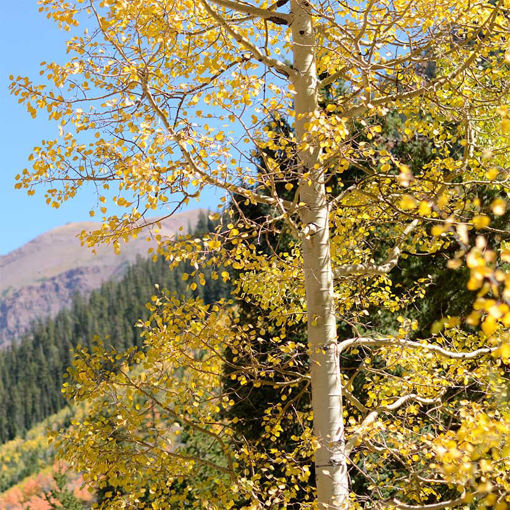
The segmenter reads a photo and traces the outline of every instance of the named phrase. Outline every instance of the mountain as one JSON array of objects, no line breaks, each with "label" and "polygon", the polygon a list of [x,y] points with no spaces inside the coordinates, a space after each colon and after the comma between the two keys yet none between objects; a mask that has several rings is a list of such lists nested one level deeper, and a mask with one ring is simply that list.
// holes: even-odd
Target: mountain
[{"label": "mountain", "polygon": [[[63,307],[54,317],[48,317],[35,321],[28,332],[0,350],[0,444],[23,435],[31,427],[65,407],[67,403],[61,391],[66,371],[72,362],[73,355],[71,351],[79,345],[90,350],[93,346],[96,337],[101,339],[105,348],[123,352],[133,347],[142,347],[141,329],[135,325],[139,320],[146,322],[152,312],[146,305],[158,291],[155,285],[178,298],[187,297],[201,298],[207,305],[230,295],[230,284],[222,278],[213,278],[213,272],[221,275],[226,268],[205,265],[202,269],[203,280],[197,275],[185,282],[182,273],[191,273],[191,267],[186,261],[171,269],[164,257],[155,258],[139,258],[128,266],[122,277],[107,279],[99,288],[85,294],[75,291],[68,306]],[[201,214],[192,234],[202,235],[214,228],[214,223],[209,221],[206,214]],[[0,492],[4,475],[0,468]],[[2,462],[0,450],[0,467]]]},{"label": "mountain", "polygon": [[[148,249],[155,245],[155,241],[146,242],[147,235],[143,235],[124,245],[120,254],[116,256],[111,246],[103,246],[96,248],[96,253],[81,244],[77,236],[84,230],[88,231],[98,228],[99,224],[95,222],[78,222],[65,225],[46,232],[16,250],[0,257],[0,346],[5,346],[28,331],[31,323],[36,319],[55,316],[58,311],[70,305],[71,298],[77,291],[85,295],[98,288],[105,280],[121,278],[128,266],[139,256],[146,257]],[[177,214],[162,221],[159,233],[166,237],[173,237],[181,228],[184,233],[195,227],[202,210],[194,210]]]}]

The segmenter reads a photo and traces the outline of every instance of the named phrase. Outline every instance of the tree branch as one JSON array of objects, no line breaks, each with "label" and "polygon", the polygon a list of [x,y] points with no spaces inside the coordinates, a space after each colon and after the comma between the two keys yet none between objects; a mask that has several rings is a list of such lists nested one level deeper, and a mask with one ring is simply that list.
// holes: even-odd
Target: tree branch
[{"label": "tree branch", "polygon": [[265,55],[253,44],[246,38],[234,30],[223,17],[222,17],[208,4],[206,0],[200,0],[208,14],[217,21],[225,31],[229,33],[232,37],[248,51],[253,54],[254,58],[288,78],[297,74],[295,70],[294,70],[283,62]]},{"label": "tree branch", "polygon": [[120,370],[120,374],[122,374],[130,386],[135,388],[149,399],[176,419],[181,421],[190,427],[211,437],[216,441],[217,441],[225,456],[229,468],[218,466],[214,462],[208,463],[229,474],[232,480],[234,476],[234,472],[233,462],[227,445],[223,438],[217,433],[210,430],[204,425],[199,425],[190,419],[186,418],[183,414],[177,412],[166,405],[153,394],[144,389],[141,385],[136,383],[129,375],[126,371]]},{"label": "tree branch", "polygon": [[389,273],[397,264],[401,254],[403,244],[409,234],[415,229],[419,222],[419,220],[415,219],[405,228],[394,247],[393,247],[385,261],[381,264],[368,263],[354,264],[348,264],[337,267],[334,270],[334,274],[335,278],[347,277],[357,275],[383,275]]},{"label": "tree branch", "polygon": [[231,183],[223,182],[209,174],[200,168],[193,156],[187,148],[181,136],[172,127],[166,115],[159,106],[153,96],[147,81],[147,76],[143,73],[139,73],[142,89],[150,104],[162,122],[169,134],[179,147],[186,161],[196,174],[200,175],[206,183],[232,193],[240,195],[249,200],[268,205],[284,207],[292,206],[293,205],[283,200],[261,195],[253,191]]},{"label": "tree branch", "polygon": [[[450,72],[447,76],[444,76],[432,81],[425,86],[407,92],[391,94],[371,100],[370,103],[373,106],[382,106],[388,104],[413,98],[431,92],[435,92],[441,87],[455,79],[473,63],[480,54],[483,47],[482,43],[477,44],[468,57],[459,67]],[[486,30],[490,31],[494,25],[498,14],[501,10],[501,0],[495,5],[491,14],[481,26],[477,34]],[[360,105],[342,113],[343,115],[351,119],[360,115],[368,110],[368,105]]]},{"label": "tree branch", "polygon": [[390,506],[399,510],[441,510],[446,508],[451,507],[459,506],[466,503],[465,498],[465,494],[462,494],[462,496],[456,499],[427,505],[415,505],[407,504],[403,503],[396,499],[394,499],[386,504],[385,506]]},{"label": "tree branch", "polygon": [[259,8],[250,4],[242,2],[238,2],[230,0],[211,0],[211,2],[219,6],[234,10],[240,13],[247,14],[251,16],[255,16],[271,21],[276,24],[285,25],[290,25],[292,19],[291,15],[285,13],[275,12],[274,9],[276,6],[272,8],[266,9]]},{"label": "tree branch", "polygon": [[[406,395],[399,398],[392,403],[384,406],[380,406],[369,413],[362,422],[359,427],[346,444],[346,454],[349,455],[359,440],[368,429],[375,421],[379,415],[384,412],[394,411],[406,404],[412,401],[427,405],[439,403],[444,393],[444,391],[436,397],[430,398],[421,397],[415,393]],[[363,407],[367,412],[369,409],[356,399],[350,392],[346,392],[346,398],[351,401],[360,411]]]},{"label": "tree branch", "polygon": [[368,408],[364,405],[348,390],[347,390],[344,385],[343,391],[344,397],[355,407],[359,410],[359,411],[364,413],[369,411],[369,408]]},{"label": "tree branch", "polygon": [[423,349],[434,352],[443,357],[451,359],[467,360],[474,359],[480,356],[494,352],[498,347],[490,347],[478,349],[474,351],[464,352],[456,352],[445,349],[439,345],[389,337],[385,338],[376,338],[358,337],[345,340],[339,344],[339,354],[349,348],[361,346],[373,347],[386,346],[396,346]]},{"label": "tree branch", "polygon": [[359,441],[363,435],[368,429],[375,421],[379,415],[379,411],[375,410],[368,414],[362,422],[359,427],[356,431],[350,438],[347,442],[345,448],[345,453],[348,457],[352,451]]}]

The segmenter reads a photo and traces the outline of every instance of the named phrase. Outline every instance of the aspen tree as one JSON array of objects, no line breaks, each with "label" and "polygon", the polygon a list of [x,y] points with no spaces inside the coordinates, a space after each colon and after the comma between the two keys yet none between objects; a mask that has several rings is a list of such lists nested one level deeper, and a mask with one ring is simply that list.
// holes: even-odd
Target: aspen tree
[{"label": "aspen tree", "polygon": [[[508,64],[509,5],[507,1],[389,0],[353,2],[314,1],[164,0],[41,0],[41,10],[74,35],[68,41],[68,63],[42,63],[43,86],[22,77],[12,79],[11,90],[35,117],[40,110],[59,123],[59,136],[33,149],[31,169],[20,173],[17,185],[32,194],[36,185],[45,184],[45,200],[56,208],[90,182],[98,188],[97,206],[90,213],[102,216],[102,228],[81,236],[87,245],[110,241],[116,250],[133,235],[140,235],[153,214],[171,214],[212,187],[223,191],[230,201],[266,205],[272,210],[263,226],[225,220],[215,235],[173,242],[158,235],[160,253],[172,264],[189,259],[200,285],[200,264],[221,263],[241,272],[236,293],[257,303],[282,329],[274,334],[275,356],[251,367],[232,366],[232,376],[272,385],[269,374],[277,372],[287,380],[273,386],[293,388],[292,374],[311,383],[313,414],[313,435],[304,424],[299,453],[311,450],[315,460],[316,490],[302,508],[343,509],[354,507],[447,508],[468,501],[464,492],[448,499],[436,484],[464,485],[487,504],[503,504],[507,488],[504,482],[475,480],[469,446],[444,449],[456,431],[443,428],[444,416],[425,434],[427,413],[414,418],[421,408],[483,413],[483,404],[452,402],[449,389],[465,384],[462,369],[486,388],[492,407],[486,422],[497,429],[496,388],[510,356],[505,328],[510,324],[508,279],[501,264],[509,259],[505,244],[498,253],[490,249],[490,235],[504,237],[508,230],[490,221],[505,214],[508,164]],[[146,350],[125,355],[83,353],[75,368],[76,384],[70,394],[79,399],[96,398],[94,417],[62,441],[77,446],[68,457],[93,480],[115,479],[124,489],[116,504],[138,505],[149,490],[156,508],[186,503],[160,479],[164,472],[171,481],[192,473],[195,465],[216,470],[209,500],[197,499],[204,508],[229,508],[244,500],[246,508],[285,507],[293,484],[307,484],[307,473],[289,471],[289,486],[280,480],[272,487],[259,488],[256,468],[238,473],[239,458],[256,463],[260,458],[247,445],[238,448],[220,414],[231,402],[220,390],[225,343],[247,352],[258,334],[240,326],[229,307],[180,303],[175,297],[153,297],[153,322],[145,324]],[[478,336],[461,329],[464,318],[445,318],[426,339],[409,339],[414,324],[398,313],[408,301],[422,297],[428,282],[419,281],[402,296],[393,291],[388,276],[404,255],[434,253],[456,245],[459,249],[449,263],[452,269],[466,264],[472,274],[467,286],[481,295],[467,323],[483,328]],[[390,111],[397,111],[403,120],[401,139],[425,136],[434,142],[433,158],[415,171],[382,143],[380,123]],[[389,477],[399,497],[366,472],[375,495],[372,504],[350,492],[349,469],[359,465],[377,467],[370,457],[383,451],[385,459],[409,466],[408,475]],[[306,376],[292,372],[292,343],[285,338],[285,321],[307,320],[309,358]],[[342,371],[341,356],[359,351],[386,363],[379,371],[364,360],[359,365],[368,372],[363,401],[353,394],[350,380]],[[256,237],[270,231],[281,220],[296,239],[291,250],[281,258],[257,253]],[[178,451],[176,435],[181,429],[215,444],[201,456]],[[295,164],[283,171],[277,158],[267,158],[265,172],[254,171],[253,146],[277,151]],[[396,315],[389,331],[373,331],[367,318],[379,308]],[[137,408],[156,409],[177,425],[151,422],[146,430]],[[137,461],[144,465],[148,490],[127,479]],[[290,119],[292,130],[286,138],[266,127],[279,119]],[[474,186],[486,186],[498,194],[489,205],[473,195]],[[463,457],[465,476],[453,483],[450,467]],[[364,169],[355,181],[342,184],[342,175],[351,166]],[[352,338],[337,338],[339,316],[351,326]],[[279,419],[268,410],[268,427],[278,433]],[[109,200],[127,211],[122,215],[109,215]],[[107,402],[119,412],[116,416],[100,417]],[[488,369],[480,373],[470,361],[485,358]],[[282,453],[277,462],[292,464],[292,456]],[[498,468],[505,472],[507,463],[499,452]],[[331,191],[331,178],[339,180],[341,190]],[[174,471],[160,459],[165,456],[175,462]],[[418,454],[420,444],[427,454],[422,463]],[[278,412],[289,412],[290,407],[282,402]],[[283,198],[282,185],[294,198]],[[131,371],[130,363],[146,368]],[[474,430],[466,425],[464,439]],[[230,499],[224,487],[234,488]]]}]

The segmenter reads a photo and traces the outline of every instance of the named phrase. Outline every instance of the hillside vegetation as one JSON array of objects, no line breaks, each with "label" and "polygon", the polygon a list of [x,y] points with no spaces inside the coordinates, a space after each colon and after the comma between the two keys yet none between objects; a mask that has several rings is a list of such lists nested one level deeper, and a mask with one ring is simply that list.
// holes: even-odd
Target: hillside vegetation
[{"label": "hillside vegetation", "polygon": [[[120,281],[110,280],[86,297],[78,293],[74,295],[69,308],[61,311],[53,318],[38,321],[30,332],[13,345],[0,351],[0,444],[20,436],[36,424],[65,407],[66,402],[61,393],[64,375],[72,360],[72,350],[78,345],[90,348],[96,335],[104,339],[106,344],[122,351],[130,347],[142,344],[135,324],[139,319],[146,320],[149,314],[145,305],[155,292],[154,284],[180,295],[190,294],[181,275],[188,269],[183,265],[171,271],[163,259],[147,260],[139,258],[136,263],[129,267],[124,277]],[[222,279],[212,279],[208,273],[201,285],[197,278],[197,286],[193,293],[208,303],[213,302],[227,294],[228,287]],[[202,214],[197,225],[197,232],[207,230],[210,226],[206,215]]]}]

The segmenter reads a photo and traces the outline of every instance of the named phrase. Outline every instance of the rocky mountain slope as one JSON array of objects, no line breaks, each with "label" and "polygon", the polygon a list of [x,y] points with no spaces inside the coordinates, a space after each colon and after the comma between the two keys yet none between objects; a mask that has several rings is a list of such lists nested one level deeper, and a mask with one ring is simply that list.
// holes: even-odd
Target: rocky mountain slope
[{"label": "rocky mountain slope", "polygon": [[[78,291],[85,294],[97,288],[107,279],[121,277],[128,265],[139,256],[147,256],[147,250],[155,243],[146,241],[146,236],[140,236],[126,244],[119,255],[115,255],[111,247],[105,246],[97,248],[95,255],[89,248],[81,246],[77,235],[84,230],[92,230],[99,225],[93,222],[81,222],[68,224],[45,233],[19,248],[6,255],[0,256],[0,346],[8,344],[27,331],[32,321],[38,318],[53,316],[70,302],[71,296]],[[158,232],[165,236],[175,236],[181,226],[185,233],[196,224],[201,211],[195,210],[181,213],[163,221]]]}]

